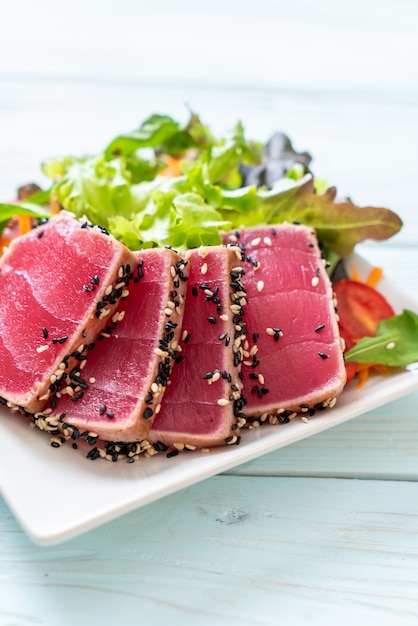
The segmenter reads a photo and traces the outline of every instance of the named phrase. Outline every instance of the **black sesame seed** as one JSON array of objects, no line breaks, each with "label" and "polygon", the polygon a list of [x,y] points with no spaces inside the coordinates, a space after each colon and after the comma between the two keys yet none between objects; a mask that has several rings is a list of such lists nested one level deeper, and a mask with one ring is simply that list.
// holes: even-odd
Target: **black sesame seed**
[{"label": "black sesame seed", "polygon": [[197,296],[198,295],[198,291],[196,287],[194,285],[192,288],[192,294],[193,296]]},{"label": "black sesame seed", "polygon": [[207,318],[210,323],[212,324],[216,324],[217,322],[216,318],[211,316],[210,316]]},{"label": "black sesame seed", "polygon": [[80,391],[70,398],[74,402],[80,399],[84,396],[84,392],[80,390]]},{"label": "black sesame seed", "polygon": [[44,340],[45,339],[49,338],[48,337],[48,331],[45,327],[42,330]]},{"label": "black sesame seed", "polygon": [[151,418],[153,414],[153,410],[149,407],[147,407],[144,412],[143,415],[144,418],[147,419]]},{"label": "black sesame seed", "polygon": [[329,358],[329,355],[326,354],[322,352],[318,352],[318,354],[322,360],[323,358],[324,360]]},{"label": "black sesame seed", "polygon": [[100,456],[99,449],[96,447],[94,448],[88,452],[87,457],[87,458],[91,460],[95,460]]},{"label": "black sesame seed", "polygon": [[318,332],[324,329],[325,328],[325,324],[320,324],[322,325],[318,325],[315,329],[315,332]]}]

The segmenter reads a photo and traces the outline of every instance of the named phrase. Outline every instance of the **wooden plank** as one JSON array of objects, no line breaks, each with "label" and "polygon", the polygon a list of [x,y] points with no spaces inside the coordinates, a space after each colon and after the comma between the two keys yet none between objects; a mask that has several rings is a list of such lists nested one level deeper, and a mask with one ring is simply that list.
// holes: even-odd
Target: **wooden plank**
[{"label": "wooden plank", "polygon": [[32,545],[19,528],[4,504],[0,504],[0,576],[1,592],[0,624],[41,624],[63,626],[96,621],[105,625],[136,620],[155,625],[173,623],[208,625],[216,623],[231,625],[276,625],[280,614],[280,623],[303,624],[337,623],[343,626],[359,623],[404,626],[416,623],[418,616],[418,522],[415,484],[331,479],[251,478],[220,476],[195,486],[184,493],[148,507],[148,512],[138,511],[58,547],[42,548]]},{"label": "wooden plank", "polygon": [[230,470],[229,474],[247,476],[303,476],[387,479],[392,480],[418,480],[418,423],[417,419],[418,391],[386,405],[334,428]]}]

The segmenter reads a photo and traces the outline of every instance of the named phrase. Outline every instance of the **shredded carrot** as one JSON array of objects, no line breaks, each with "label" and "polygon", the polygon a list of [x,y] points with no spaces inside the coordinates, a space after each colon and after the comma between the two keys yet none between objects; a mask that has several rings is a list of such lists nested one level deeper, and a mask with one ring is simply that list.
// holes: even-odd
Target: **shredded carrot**
[{"label": "shredded carrot", "polygon": [[363,282],[370,287],[375,288],[378,283],[381,279],[383,274],[383,270],[381,268],[377,267],[373,267],[369,273],[365,281]]},{"label": "shredded carrot", "polygon": [[359,282],[362,282],[361,277],[359,273],[355,264],[353,262],[351,265],[351,276],[352,280]]},{"label": "shredded carrot", "polygon": [[[358,379],[358,383],[355,389],[358,390],[362,388],[368,379],[369,375],[372,370],[380,374],[388,374],[390,370],[388,366],[375,363],[356,363],[355,375]],[[374,289],[381,279],[384,271],[378,267],[372,267],[366,279],[363,281],[355,264],[351,263],[351,276],[352,280],[363,283]],[[357,343],[358,339],[353,339],[353,343]]]},{"label": "shredded carrot", "polygon": [[61,209],[60,205],[56,200],[52,199],[50,201],[50,211],[51,215],[55,215],[59,213]]},{"label": "shredded carrot", "polygon": [[358,270],[354,262],[351,265],[351,276],[352,280],[363,283],[370,287],[375,288],[381,279],[383,274],[383,270],[378,267],[372,267],[368,275],[363,281]]},{"label": "shredded carrot", "polygon": [[166,164],[166,168],[160,173],[162,176],[169,177],[176,177],[181,175],[182,173],[181,163],[181,159],[175,158],[170,156],[166,156],[165,159]]},{"label": "shredded carrot", "polygon": [[382,374],[388,374],[390,371],[389,367],[385,365],[381,364],[373,364],[373,368],[377,373]]},{"label": "shredded carrot", "polygon": [[373,363],[357,363],[356,370],[356,372],[361,372],[365,370],[370,369],[373,365]]},{"label": "shredded carrot", "polygon": [[366,382],[369,376],[370,368],[368,368],[357,372],[357,376],[359,381],[355,389],[358,390],[362,388]]},{"label": "shredded carrot", "polygon": [[8,246],[11,240],[3,237],[0,240],[0,255],[2,254],[4,249]]},{"label": "shredded carrot", "polygon": [[20,215],[18,216],[19,228],[19,235],[22,235],[27,233],[31,231],[32,227],[32,223],[31,218],[29,215]]}]

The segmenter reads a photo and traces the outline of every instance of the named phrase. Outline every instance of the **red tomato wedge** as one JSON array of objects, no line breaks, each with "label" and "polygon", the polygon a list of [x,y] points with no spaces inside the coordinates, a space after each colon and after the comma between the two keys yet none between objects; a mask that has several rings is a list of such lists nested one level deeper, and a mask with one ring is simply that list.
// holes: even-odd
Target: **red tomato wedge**
[{"label": "red tomato wedge", "polygon": [[[339,318],[339,328],[341,336],[345,343],[345,351],[349,350],[362,337],[375,335],[379,324],[382,320],[395,315],[394,310],[384,297],[373,287],[357,280],[344,279],[332,286],[337,300],[337,307]],[[368,376],[369,368],[375,368],[374,364],[369,364],[360,371],[356,362],[345,363],[348,383],[357,373],[360,379],[359,387],[363,385]]]},{"label": "red tomato wedge", "polygon": [[334,292],[336,296],[340,328],[344,330],[344,335],[350,337],[354,342],[366,336],[375,336],[380,321],[395,315],[393,308],[381,294],[372,287],[357,281],[348,279],[344,279],[334,285]]}]

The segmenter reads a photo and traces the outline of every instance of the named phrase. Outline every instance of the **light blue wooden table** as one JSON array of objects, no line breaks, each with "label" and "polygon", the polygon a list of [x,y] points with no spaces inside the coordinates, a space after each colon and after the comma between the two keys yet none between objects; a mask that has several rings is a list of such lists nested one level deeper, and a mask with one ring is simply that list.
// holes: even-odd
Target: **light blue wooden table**
[{"label": "light blue wooden table", "polygon": [[[64,7],[43,0],[29,5],[21,0],[0,11],[0,199],[12,197],[19,183],[40,179],[38,164],[46,155],[95,152],[118,132],[131,129],[150,112],[160,111],[185,119],[187,103],[219,131],[227,130],[239,116],[252,136],[265,140],[273,129],[285,129],[299,150],[308,149],[314,154],[314,169],[358,203],[388,206],[398,212],[406,223],[401,234],[385,244],[363,246],[358,250],[404,290],[418,294],[418,184],[416,147],[418,143],[417,10],[413,2],[268,2],[177,2],[175,8],[166,0],[153,3],[121,1],[111,11],[101,3],[76,0]],[[326,432],[260,458],[127,515],[58,546],[38,547],[25,534],[0,496],[0,626],[148,623],[189,625],[372,624],[405,626],[418,623],[418,391],[409,395]]]}]

